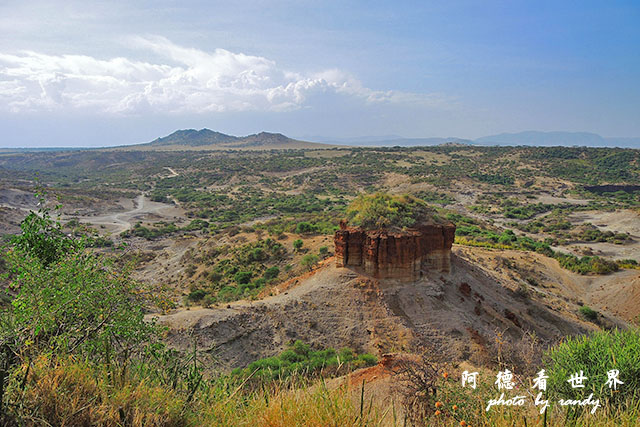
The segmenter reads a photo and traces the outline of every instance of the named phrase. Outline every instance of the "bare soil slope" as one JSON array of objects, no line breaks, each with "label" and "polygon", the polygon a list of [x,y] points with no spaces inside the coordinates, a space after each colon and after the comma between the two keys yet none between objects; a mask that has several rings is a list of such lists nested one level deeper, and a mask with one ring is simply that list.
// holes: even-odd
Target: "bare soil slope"
[{"label": "bare soil slope", "polygon": [[[460,360],[489,357],[497,335],[516,343],[527,332],[534,332],[540,340],[550,342],[567,335],[582,333],[598,327],[594,324],[584,321],[578,313],[578,302],[563,294],[565,289],[558,287],[551,292],[541,286],[525,293],[517,289],[521,279],[515,274],[496,268],[489,260],[498,258],[495,252],[455,247],[452,259],[452,270],[450,274],[428,273],[419,281],[412,283],[397,283],[390,280],[377,281],[346,268],[338,268],[329,263],[298,284],[277,295],[255,302],[240,301],[221,308],[183,310],[161,317],[161,322],[170,326],[169,342],[179,348],[188,349],[195,338],[199,348],[212,352],[225,368],[244,366],[254,360],[280,353],[291,340],[299,339],[318,347],[349,347],[378,354],[396,351],[413,351],[425,345],[447,352],[449,357]],[[608,323],[624,325],[622,321],[610,316]],[[554,269],[544,270],[546,274],[557,274]]]},{"label": "bare soil slope", "polygon": [[162,317],[161,321],[172,327],[168,341],[180,348],[188,348],[191,344],[190,331],[197,340],[199,348],[210,350],[226,368],[243,366],[257,359],[281,352],[291,340],[301,339],[315,346],[340,348],[345,346],[372,351],[377,347],[388,348],[396,345],[405,349],[411,340],[410,331],[406,330],[388,311],[376,282],[358,275],[347,269],[338,269],[329,264],[298,285],[282,293],[257,302],[242,301],[229,304],[226,308],[185,310]]}]

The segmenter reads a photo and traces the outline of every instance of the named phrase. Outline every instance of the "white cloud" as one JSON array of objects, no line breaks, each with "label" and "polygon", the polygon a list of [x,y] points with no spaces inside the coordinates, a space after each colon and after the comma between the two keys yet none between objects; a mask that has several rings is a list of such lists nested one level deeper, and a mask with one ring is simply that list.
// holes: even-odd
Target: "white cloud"
[{"label": "white cloud", "polygon": [[154,112],[193,113],[230,111],[288,111],[305,107],[310,94],[329,93],[361,99],[365,103],[415,103],[434,106],[442,103],[437,96],[390,91],[377,91],[364,87],[355,77],[336,69],[304,75],[279,68],[275,62],[266,58],[216,49],[210,52],[179,46],[162,37],[136,37],[131,40],[135,47],[156,53],[163,63],[154,63],[119,57],[105,60],[83,55],[50,55],[26,50],[17,54],[0,54],[0,109],[14,112],[58,110],[63,111],[77,110],[119,114]]}]

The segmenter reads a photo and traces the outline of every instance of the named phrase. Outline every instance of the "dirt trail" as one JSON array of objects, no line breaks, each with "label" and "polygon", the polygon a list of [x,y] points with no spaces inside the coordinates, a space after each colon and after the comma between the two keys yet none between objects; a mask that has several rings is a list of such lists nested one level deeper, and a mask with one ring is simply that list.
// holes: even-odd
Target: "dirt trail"
[{"label": "dirt trail", "polygon": [[[147,198],[144,194],[140,194],[133,200],[133,208],[124,212],[106,214],[95,216],[84,216],[78,217],[79,221],[95,225],[102,225],[115,235],[133,228],[135,223],[143,219],[145,215],[151,214],[155,214],[168,219],[181,214],[181,212],[177,212],[174,206],[167,204],[158,202],[154,202]],[[179,176],[179,173],[170,167],[164,167],[169,171],[170,175],[165,176],[168,178]],[[174,199],[174,204],[179,207],[179,204]]]},{"label": "dirt trail", "polygon": [[133,204],[133,208],[127,211],[94,216],[82,216],[76,217],[79,221],[93,225],[103,225],[109,231],[115,234],[131,229],[135,223],[144,219],[146,215],[155,214],[166,219],[170,219],[176,216],[183,216],[179,209],[172,205],[149,200],[143,193],[134,199]]},{"label": "dirt trail", "polygon": [[165,167],[170,173],[172,175],[169,175],[165,178],[169,178],[179,176],[179,172],[178,174],[173,168],[169,167]]}]

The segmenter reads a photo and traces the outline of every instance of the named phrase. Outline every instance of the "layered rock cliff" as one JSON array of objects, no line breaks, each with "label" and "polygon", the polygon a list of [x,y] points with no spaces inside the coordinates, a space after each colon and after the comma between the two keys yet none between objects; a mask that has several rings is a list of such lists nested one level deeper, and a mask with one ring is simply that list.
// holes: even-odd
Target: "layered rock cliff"
[{"label": "layered rock cliff", "polygon": [[423,271],[429,270],[446,272],[450,271],[450,253],[455,234],[455,227],[453,223],[421,225],[415,228],[399,231],[377,230],[368,230],[358,227],[348,227],[346,222],[341,222],[340,229],[334,234],[336,262],[338,267],[352,267],[360,270],[374,277],[384,279],[397,279],[407,281],[411,281],[419,279]]}]

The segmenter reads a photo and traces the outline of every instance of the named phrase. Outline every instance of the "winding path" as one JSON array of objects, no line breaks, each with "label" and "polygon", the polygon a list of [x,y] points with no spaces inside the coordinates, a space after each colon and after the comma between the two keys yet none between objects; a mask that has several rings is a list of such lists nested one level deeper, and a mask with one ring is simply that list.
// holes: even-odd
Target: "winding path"
[{"label": "winding path", "polygon": [[[133,228],[134,224],[143,219],[142,217],[147,214],[153,214],[170,217],[178,216],[177,212],[171,213],[164,212],[176,208],[169,204],[151,201],[144,194],[140,194],[134,200],[134,207],[128,211],[94,216],[83,216],[77,217],[79,221],[93,225],[101,225],[108,229],[111,233],[118,234]],[[171,174],[165,177],[169,178],[181,175],[170,167],[165,167]],[[178,209],[180,206],[176,200],[173,200]]]},{"label": "winding path", "polygon": [[97,216],[82,216],[77,218],[82,222],[94,225],[104,225],[110,232],[119,234],[132,228],[135,223],[143,219],[142,217],[147,214],[156,214],[162,216],[172,217],[179,215],[176,213],[171,213],[163,212],[173,209],[177,209],[174,206],[167,204],[149,200],[144,194],[141,194],[134,199],[134,208],[128,211],[101,215]]}]

